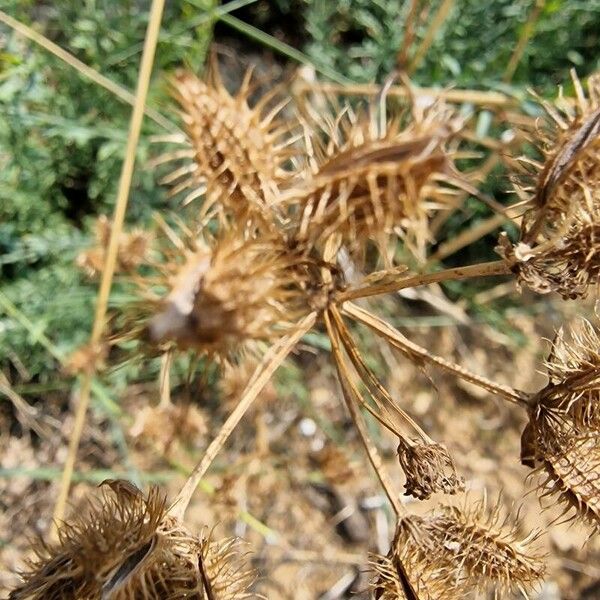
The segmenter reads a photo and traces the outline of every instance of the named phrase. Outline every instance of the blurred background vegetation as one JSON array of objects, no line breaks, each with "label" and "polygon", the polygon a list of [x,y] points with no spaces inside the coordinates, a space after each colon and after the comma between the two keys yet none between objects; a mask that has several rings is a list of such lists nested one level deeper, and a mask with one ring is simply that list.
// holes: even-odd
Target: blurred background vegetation
[{"label": "blurred background vegetation", "polygon": [[[92,240],[94,218],[112,211],[131,108],[41,48],[0,23],[0,366],[19,392],[35,394],[60,384],[55,360],[38,341],[46,335],[64,355],[85,342],[90,330],[96,288],[74,266],[75,255]],[[258,55],[260,60],[288,67],[300,61],[314,66],[323,77],[338,81],[382,83],[395,66],[411,2],[392,0],[271,0],[237,0],[218,6],[217,0],[183,0],[168,3],[163,23],[149,105],[168,114],[167,76],[182,64],[200,72],[211,42],[240,49],[240,56]],[[582,78],[599,68],[600,0],[495,0],[489,3],[478,0],[420,2],[432,16],[441,6],[449,12],[422,61],[413,65],[411,76],[416,84],[499,90],[525,100],[528,86],[547,96],[555,93],[557,84],[569,81],[569,70],[575,67]],[[131,91],[135,87],[149,4],[138,0],[64,0],[59,3],[34,0],[4,0],[3,11],[40,32],[91,67]],[[164,131],[147,118],[141,140],[128,220],[141,226],[151,219],[152,211],[166,204],[165,192],[147,164],[152,153],[151,136]],[[524,35],[532,11],[537,11],[535,26],[509,85],[504,73],[518,40]],[[442,235],[449,237],[490,213],[478,203],[464,214],[449,221]],[[428,18],[414,31],[416,47],[427,35]],[[500,172],[490,191],[500,194],[507,185]],[[122,369],[114,377],[126,382]],[[15,315],[28,318],[27,328]]]}]

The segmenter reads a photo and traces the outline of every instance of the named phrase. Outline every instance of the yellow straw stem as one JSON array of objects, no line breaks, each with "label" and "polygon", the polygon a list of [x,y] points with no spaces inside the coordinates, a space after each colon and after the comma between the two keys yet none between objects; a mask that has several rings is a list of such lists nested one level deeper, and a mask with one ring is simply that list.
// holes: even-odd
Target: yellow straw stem
[{"label": "yellow straw stem", "polygon": [[[97,301],[94,322],[90,339],[90,347],[95,347],[100,341],[104,327],[109,295],[115,269],[119,240],[123,225],[133,173],[136,149],[138,144],[143,118],[144,110],[160,27],[165,0],[153,0],[142,55],[135,99],[115,207],[110,238]],[[63,520],[76,457],[85,422],[90,396],[91,387],[96,365],[92,365],[91,369],[83,375],[73,428],[70,438],[68,452],[62,475],[59,493],[54,510],[51,536],[56,539],[59,523]]]},{"label": "yellow straw stem", "polygon": [[277,369],[293,349],[302,336],[312,328],[316,320],[317,312],[312,312],[297,324],[293,332],[281,338],[279,342],[269,350],[251,377],[237,405],[222,426],[217,435],[209,445],[200,461],[189,476],[169,509],[170,515],[178,519],[183,520],[185,512],[196,489],[212,463],[225,444],[231,434]]},{"label": "yellow straw stem", "polygon": [[438,31],[446,19],[455,0],[444,0],[433,18],[426,32],[423,40],[417,49],[413,58],[408,68],[408,74],[413,73],[421,63],[434,41]]},{"label": "yellow straw stem", "polygon": [[503,75],[503,81],[508,84],[512,79],[520,61],[522,58],[528,43],[534,33],[536,24],[540,16],[545,4],[545,0],[535,0],[534,5],[524,26],[520,37]]}]

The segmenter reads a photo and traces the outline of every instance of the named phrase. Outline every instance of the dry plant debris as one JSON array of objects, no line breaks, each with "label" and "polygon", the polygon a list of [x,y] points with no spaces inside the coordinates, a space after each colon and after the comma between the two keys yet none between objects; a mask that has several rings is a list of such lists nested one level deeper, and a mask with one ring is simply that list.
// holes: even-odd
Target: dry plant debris
[{"label": "dry plant debris", "polygon": [[[330,114],[327,101],[283,113],[290,101],[279,87],[256,99],[249,72],[236,94],[228,93],[214,66],[205,81],[183,72],[172,81],[186,133],[166,139],[179,145],[156,162],[176,165],[166,181],[174,184],[173,194],[188,190],[185,203],[199,199],[195,221],[170,225],[161,219],[154,239],[152,252],[135,252],[135,264],[124,263],[131,279],[139,298],[125,309],[124,329],[111,341],[138,339],[140,353],[191,352],[227,365],[251,354],[256,365],[235,406],[168,510],[162,493],[153,490],[147,495],[115,482],[89,516],[64,525],[59,544],[34,563],[11,598],[116,598],[153,597],[242,598],[247,580],[223,566],[219,547],[189,534],[182,523],[193,492],[230,435],[278,368],[305,334],[318,327],[326,330],[343,398],[362,444],[397,517],[397,532],[389,555],[375,559],[374,595],[378,598],[463,598],[477,592],[507,593],[515,588],[526,595],[543,577],[544,565],[534,546],[538,533],[520,534],[518,523],[495,508],[443,508],[423,516],[408,514],[364,421],[366,412],[398,441],[398,464],[406,476],[405,492],[418,499],[462,492],[465,483],[445,445],[432,439],[398,399],[392,395],[365,359],[349,323],[365,327],[420,370],[433,366],[522,408],[530,419],[523,435],[522,461],[544,472],[543,494],[553,492],[596,532],[600,524],[600,476],[598,399],[598,330],[586,321],[567,342],[561,332],[547,361],[549,385],[534,395],[494,381],[427,350],[366,308],[363,299],[432,283],[515,273],[517,281],[542,294],[553,290],[565,298],[581,298],[595,287],[598,277],[596,228],[600,201],[598,148],[600,111],[597,86],[592,82],[588,99],[575,77],[576,110],[561,97],[556,104],[543,103],[550,118],[547,126],[528,132],[543,154],[543,162],[515,158],[515,171],[529,165],[538,176],[516,186],[525,207],[519,242],[499,241],[502,260],[426,273],[412,272],[409,267],[423,262],[425,244],[434,238],[432,220],[454,208],[461,190],[471,190],[477,173],[461,173],[455,163],[467,138],[466,125],[441,101],[422,111],[416,103],[380,124],[377,115],[345,107]],[[400,241],[405,254],[401,259],[388,250]],[[358,280],[348,275],[359,270],[367,274]],[[97,566],[91,574],[82,558]]]}]

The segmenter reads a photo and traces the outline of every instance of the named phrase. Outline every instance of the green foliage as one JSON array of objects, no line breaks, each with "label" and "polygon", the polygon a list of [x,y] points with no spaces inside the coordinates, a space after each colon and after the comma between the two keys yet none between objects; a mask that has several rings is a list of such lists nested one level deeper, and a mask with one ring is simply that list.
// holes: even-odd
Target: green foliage
[{"label": "green foliage", "polygon": [[[433,44],[413,77],[420,85],[447,84],[484,89],[499,86],[506,67],[536,0],[497,0],[490,2],[475,0],[454,1],[447,19],[437,33]],[[318,0],[306,0],[307,33],[311,36],[306,49],[313,59],[334,69],[358,82],[381,82],[395,67],[396,55],[403,39],[404,25],[410,3],[393,0],[341,0],[337,2],[322,2]],[[553,93],[557,84],[568,80],[568,70],[575,67],[582,76],[600,68],[597,50],[600,34],[600,0],[547,0],[514,78],[515,83],[526,87],[533,85],[545,92]],[[420,1],[419,13],[425,17],[416,29],[416,43],[423,39],[425,32],[442,0]]]},{"label": "green foliage", "polygon": [[357,82],[379,81],[395,67],[395,60],[402,38],[402,20],[405,10],[402,2],[391,0],[342,0],[335,2],[325,2],[318,0],[306,0],[306,27],[310,40],[307,44],[306,50],[313,60],[339,72]]},{"label": "green foliage", "polygon": [[[74,260],[79,250],[90,242],[91,217],[112,211],[125,145],[131,108],[38,46],[1,25],[0,48],[0,192],[0,275],[3,291],[12,302],[67,353],[89,336],[96,287],[85,281],[74,268]],[[94,69],[128,89],[135,90],[148,13],[134,1],[68,0],[43,6],[34,1],[12,0],[3,10],[24,23],[29,24]],[[153,106],[165,104],[164,74],[184,64],[199,70],[204,60],[212,26],[205,11],[215,6],[215,0],[203,0],[194,6],[187,3],[167,3],[149,102]],[[152,210],[164,204],[164,192],[156,184],[154,174],[144,166],[150,153],[150,134],[165,133],[147,119],[138,150],[136,173],[127,218],[139,225],[150,220]],[[22,328],[0,313],[0,365],[19,360],[26,364],[31,376],[51,377],[54,364],[43,349],[36,346]]]}]

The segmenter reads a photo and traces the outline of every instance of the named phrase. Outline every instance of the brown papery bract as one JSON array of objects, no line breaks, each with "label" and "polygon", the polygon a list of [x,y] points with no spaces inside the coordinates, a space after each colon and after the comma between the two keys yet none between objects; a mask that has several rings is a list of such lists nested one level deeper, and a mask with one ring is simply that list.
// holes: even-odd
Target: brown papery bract
[{"label": "brown papery bract", "polygon": [[39,544],[36,558],[22,575],[23,583],[9,594],[10,600],[180,600],[229,600],[249,598],[248,588],[254,575],[240,564],[233,539],[215,543],[207,536],[198,537],[189,532],[183,524],[167,514],[165,497],[158,488],[153,488],[145,495],[130,483],[109,480],[101,498],[90,502],[87,512],[62,525],[59,531],[59,541],[53,545]]}]

